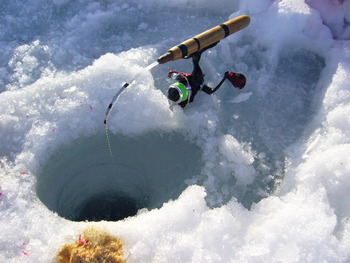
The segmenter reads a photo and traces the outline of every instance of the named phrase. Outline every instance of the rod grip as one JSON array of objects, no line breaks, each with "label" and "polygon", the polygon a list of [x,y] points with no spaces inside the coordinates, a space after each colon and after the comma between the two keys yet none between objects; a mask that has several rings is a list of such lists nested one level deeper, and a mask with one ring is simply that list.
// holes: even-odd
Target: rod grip
[{"label": "rod grip", "polygon": [[185,41],[180,44],[169,49],[167,53],[159,57],[158,62],[159,64],[163,64],[167,62],[176,60],[187,57],[194,53],[199,51],[211,45],[232,34],[241,30],[246,27],[250,24],[250,17],[247,15],[241,15],[222,24],[214,27]]}]

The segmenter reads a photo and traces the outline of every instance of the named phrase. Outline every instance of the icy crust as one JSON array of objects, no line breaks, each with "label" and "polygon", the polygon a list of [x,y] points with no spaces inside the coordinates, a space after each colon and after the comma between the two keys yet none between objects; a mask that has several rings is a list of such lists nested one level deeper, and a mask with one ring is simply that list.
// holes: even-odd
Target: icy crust
[{"label": "icy crust", "polygon": [[[104,55],[91,66],[83,70],[70,74],[61,72],[42,79],[24,89],[13,92],[3,93],[1,98],[2,102],[0,107],[4,117],[1,120],[2,126],[8,136],[4,138],[4,146],[1,151],[4,157],[12,152],[6,151],[7,147],[11,148],[17,141],[22,142],[23,152],[27,150],[40,154],[40,149],[47,150],[60,144],[66,143],[81,136],[87,136],[95,133],[103,127],[103,119],[101,120],[111,99],[125,81],[135,79],[131,86],[131,95],[128,90],[124,93],[114,111],[119,118],[112,118],[110,122],[111,131],[142,133],[148,129],[156,129],[163,125],[166,126],[166,122],[169,111],[163,94],[152,86],[152,75],[134,62],[145,63],[138,60],[142,54],[145,58],[148,54],[141,50],[131,50],[128,57],[123,54],[118,57],[112,54]],[[139,114],[131,114],[130,110],[138,106],[140,110]],[[153,52],[151,50],[148,55],[150,57]],[[147,121],[143,121],[147,115]],[[157,111],[157,114],[150,114]]]},{"label": "icy crust", "polygon": [[346,233],[348,226],[348,219],[350,215],[350,207],[345,200],[344,195],[350,184],[350,179],[348,175],[348,171],[350,166],[349,151],[350,125],[348,116],[349,112],[349,100],[350,94],[348,89],[349,73],[349,64],[345,62],[348,58],[347,50],[341,47],[337,47],[333,52],[344,55],[342,59],[335,65],[335,73],[325,94],[321,111],[318,116],[322,121],[322,125],[314,132],[309,140],[308,147],[304,157],[306,161],[299,167],[296,175],[296,179],[300,186],[307,185],[311,189],[324,189],[325,193],[332,208],[337,217],[337,226],[335,230],[335,235],[342,239],[347,240]]},{"label": "icy crust", "polygon": [[311,0],[307,1],[308,5],[319,12],[321,17],[324,22],[330,29],[334,37],[334,38],[342,40],[350,40],[350,0],[329,1],[321,0],[322,1]]}]

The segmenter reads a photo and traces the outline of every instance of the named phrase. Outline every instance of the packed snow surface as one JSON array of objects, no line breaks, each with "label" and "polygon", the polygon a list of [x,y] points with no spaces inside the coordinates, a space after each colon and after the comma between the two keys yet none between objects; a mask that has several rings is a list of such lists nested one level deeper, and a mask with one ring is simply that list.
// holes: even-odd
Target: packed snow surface
[{"label": "packed snow surface", "polygon": [[[113,1],[24,0],[0,2],[0,262],[52,262],[63,243],[74,241],[88,225],[98,225],[124,240],[127,262],[350,262],[350,256],[350,26],[350,0],[219,0],[181,0]],[[184,59],[147,69],[149,65],[170,48],[203,31],[244,13],[251,17],[251,24],[245,29],[223,40],[216,46],[203,54],[201,64],[207,84],[215,86],[227,70],[246,74],[248,82],[243,90],[234,89],[228,81],[212,96],[199,92],[194,102],[184,110],[177,107],[171,108],[165,94],[172,81],[166,77],[169,70],[192,72],[191,60]],[[108,104],[121,86],[132,80],[131,84],[119,98],[109,119],[109,148],[103,121]]]}]

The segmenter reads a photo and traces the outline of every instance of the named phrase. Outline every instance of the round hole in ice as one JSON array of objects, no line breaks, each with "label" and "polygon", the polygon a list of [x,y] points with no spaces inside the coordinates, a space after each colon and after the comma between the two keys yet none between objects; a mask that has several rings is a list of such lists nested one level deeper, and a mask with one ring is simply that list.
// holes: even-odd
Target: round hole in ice
[{"label": "round hole in ice", "polygon": [[37,193],[40,200],[51,210],[57,213],[64,218],[75,221],[98,221],[102,220],[117,221],[136,214],[139,209],[144,208],[150,209],[158,208],[171,199],[176,199],[187,186],[185,181],[200,173],[202,153],[200,148],[180,133],[152,133],[144,134],[133,137],[121,135],[110,135],[113,154],[113,162],[109,153],[105,136],[99,135],[87,138],[81,138],[68,145],[57,150],[44,165],[37,179]]}]

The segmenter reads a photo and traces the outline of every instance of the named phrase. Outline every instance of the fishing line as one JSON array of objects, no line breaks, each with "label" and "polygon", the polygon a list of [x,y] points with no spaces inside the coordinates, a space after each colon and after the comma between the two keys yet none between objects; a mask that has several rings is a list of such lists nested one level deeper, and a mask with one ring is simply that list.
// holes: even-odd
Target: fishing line
[{"label": "fishing line", "polygon": [[105,130],[107,141],[109,152],[113,163],[113,161],[114,161],[112,149],[108,130],[108,125],[106,125],[105,128]]}]

